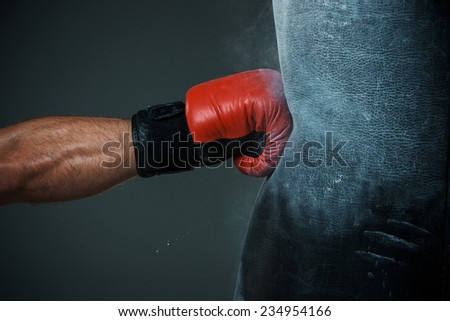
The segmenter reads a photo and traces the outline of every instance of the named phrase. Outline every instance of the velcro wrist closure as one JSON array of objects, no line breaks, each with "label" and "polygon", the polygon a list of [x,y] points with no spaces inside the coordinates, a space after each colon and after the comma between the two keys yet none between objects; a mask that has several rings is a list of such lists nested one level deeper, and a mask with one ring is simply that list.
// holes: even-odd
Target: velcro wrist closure
[{"label": "velcro wrist closure", "polygon": [[182,171],[193,170],[189,160],[193,159],[193,142],[187,124],[185,113],[185,106],[183,102],[174,102],[153,106],[139,111],[132,116],[132,129],[133,141],[135,152],[137,171],[140,177],[148,177],[168,173],[174,173]]}]

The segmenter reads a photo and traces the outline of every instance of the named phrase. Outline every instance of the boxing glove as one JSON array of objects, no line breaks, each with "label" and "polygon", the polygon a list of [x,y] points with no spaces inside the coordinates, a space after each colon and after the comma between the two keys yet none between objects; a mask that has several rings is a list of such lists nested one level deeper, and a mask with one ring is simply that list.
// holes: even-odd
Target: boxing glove
[{"label": "boxing glove", "polygon": [[234,162],[240,171],[251,176],[267,176],[275,169],[292,129],[292,119],[285,100],[281,76],[277,71],[262,69],[244,72],[202,83],[189,89],[186,95],[186,104],[178,102],[154,106],[138,112],[132,117],[132,130],[138,175],[145,177],[188,170],[201,166],[210,165],[234,156]]}]

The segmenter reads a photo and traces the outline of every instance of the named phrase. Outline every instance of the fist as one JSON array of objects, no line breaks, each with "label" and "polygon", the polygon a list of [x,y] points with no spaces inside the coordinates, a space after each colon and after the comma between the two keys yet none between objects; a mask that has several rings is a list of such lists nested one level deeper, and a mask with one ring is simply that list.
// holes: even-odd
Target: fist
[{"label": "fist", "polygon": [[285,99],[281,76],[276,70],[260,69],[236,74],[206,82],[193,87],[186,93],[186,107],[185,112],[188,127],[195,144],[221,140],[239,140],[245,143],[246,137],[254,137],[251,133],[262,133],[264,138],[262,142],[263,146],[261,153],[254,158],[243,153],[234,156],[234,162],[238,169],[245,174],[252,176],[266,176],[272,173],[278,163],[293,127],[292,118]]}]

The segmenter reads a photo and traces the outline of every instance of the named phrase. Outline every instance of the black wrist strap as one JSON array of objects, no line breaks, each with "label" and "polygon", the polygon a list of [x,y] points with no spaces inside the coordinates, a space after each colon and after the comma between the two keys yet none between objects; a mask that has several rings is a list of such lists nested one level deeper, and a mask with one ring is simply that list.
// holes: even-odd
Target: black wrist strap
[{"label": "black wrist strap", "polygon": [[150,107],[139,111],[132,116],[132,133],[138,174],[142,177],[148,177],[161,174],[192,170],[193,148],[193,142],[187,124],[185,113],[185,106],[183,102],[175,102]]},{"label": "black wrist strap", "polygon": [[205,166],[213,166],[236,154],[240,154],[252,157],[258,157],[264,149],[264,132],[252,132],[243,137],[232,139],[221,139],[201,144],[194,144],[188,128],[185,113],[185,106],[182,101],[153,106],[139,111],[132,116],[132,132],[138,176],[144,177],[190,170],[196,167]]}]

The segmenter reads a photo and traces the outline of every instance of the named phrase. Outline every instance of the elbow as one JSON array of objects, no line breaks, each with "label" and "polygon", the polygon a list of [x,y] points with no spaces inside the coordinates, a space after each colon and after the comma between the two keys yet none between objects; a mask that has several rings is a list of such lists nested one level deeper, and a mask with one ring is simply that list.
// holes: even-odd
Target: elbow
[{"label": "elbow", "polygon": [[23,198],[27,180],[27,172],[29,168],[24,162],[25,158],[22,152],[22,147],[23,143],[20,135],[8,128],[2,128],[0,131],[0,206],[24,201]]},{"label": "elbow", "polygon": [[25,184],[24,174],[17,164],[0,164],[0,178],[1,176],[0,185],[0,206],[23,201],[21,198],[21,194],[22,196]]}]

